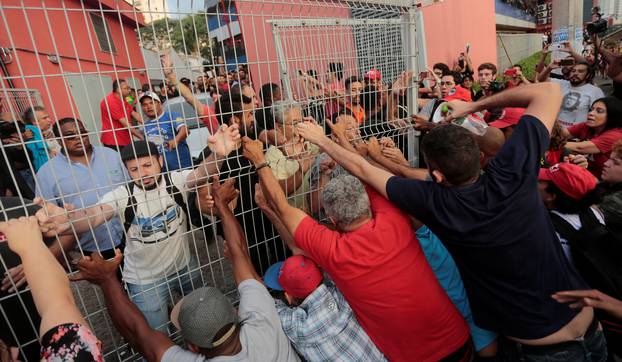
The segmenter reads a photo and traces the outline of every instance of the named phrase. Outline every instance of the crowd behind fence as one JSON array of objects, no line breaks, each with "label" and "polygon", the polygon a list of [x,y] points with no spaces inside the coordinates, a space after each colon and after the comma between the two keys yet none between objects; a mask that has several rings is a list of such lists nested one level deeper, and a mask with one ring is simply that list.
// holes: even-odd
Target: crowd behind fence
[{"label": "crowd behind fence", "polygon": [[[243,134],[283,149],[284,158],[275,160],[291,183],[284,186],[291,202],[321,218],[321,211],[313,206],[317,191],[318,152],[290,132],[282,116],[273,112],[276,107],[301,105],[301,120],[312,118],[320,124],[347,109],[358,118],[361,138],[376,136],[403,152],[412,165],[417,162],[416,138],[407,116],[415,112],[417,83],[403,73],[415,70],[414,26],[411,8],[379,2],[303,1],[206,1],[204,6],[153,11],[144,0],[141,8],[113,2],[51,1],[43,5],[9,1],[0,4],[2,46],[12,54],[7,70],[0,79],[2,196],[20,198],[12,207],[2,206],[4,214],[29,207],[33,198],[41,196],[49,202],[78,209],[93,206],[119,185],[130,189],[104,201],[116,206],[117,216],[100,226],[88,225],[87,231],[48,240],[48,245],[68,274],[76,271],[75,260],[96,250],[110,258],[113,248],[125,245],[125,287],[134,295],[172,301],[202,285],[216,286],[234,301],[238,298],[230,267],[223,259],[222,231],[215,211],[199,203],[210,198],[209,185],[185,191],[179,180],[212,154],[206,140],[234,116]],[[159,201],[128,196],[132,191],[126,166],[117,155],[121,148],[142,137],[155,143],[163,157],[163,170],[150,176],[167,184],[172,196],[157,219],[138,221],[141,236],[155,244],[172,235],[185,239],[182,250],[167,249],[147,255],[128,241],[137,223],[128,226],[128,212],[139,214],[145,209],[162,207]],[[253,263],[260,274],[289,253],[274,228],[253,202],[255,173],[237,148],[222,161],[219,179],[235,178],[241,195],[231,205],[246,234]],[[0,270],[9,272],[0,291],[0,324],[3,338],[20,347],[24,360],[38,354],[38,324],[35,310],[16,257],[0,244]],[[103,341],[106,360],[125,360],[137,357],[111,325],[102,295],[97,288],[81,281],[72,285],[77,304],[98,337]],[[177,253],[183,264],[171,274],[156,273],[161,263],[171,263],[166,253]],[[400,86],[396,117],[387,115],[387,96]],[[182,209],[188,220],[173,225],[171,221]],[[179,337],[167,319],[160,329]],[[70,153],[92,155],[81,164]],[[154,20],[146,25],[140,11],[149,13]],[[128,259],[141,265],[127,266]],[[184,131],[189,135],[177,138]]]}]

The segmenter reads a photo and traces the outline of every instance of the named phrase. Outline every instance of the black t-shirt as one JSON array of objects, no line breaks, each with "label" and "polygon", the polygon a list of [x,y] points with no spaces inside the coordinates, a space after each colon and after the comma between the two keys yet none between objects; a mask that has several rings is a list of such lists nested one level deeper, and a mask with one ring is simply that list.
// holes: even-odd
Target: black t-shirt
[{"label": "black t-shirt", "polygon": [[480,327],[518,338],[537,339],[550,335],[565,326],[578,312],[552,299],[550,294],[563,290],[586,289],[587,285],[565,258],[547,211],[542,202],[537,187],[540,159],[548,147],[549,134],[543,124],[535,117],[527,115],[522,117],[512,136],[474,184],[461,187],[445,187],[439,184],[393,177],[388,181],[386,191],[391,201],[423,222],[441,239],[451,253],[460,271],[471,305],[476,324]]},{"label": "black t-shirt", "polygon": [[[223,162],[219,170],[219,178],[221,182],[229,178],[236,178],[236,187],[239,191],[237,207],[233,212],[243,228],[249,248],[251,258],[256,270],[261,274],[271,265],[287,257],[287,251],[282,241],[278,236],[269,220],[264,216],[262,212],[254,203],[254,188],[259,179],[251,162],[243,156],[243,148],[241,147],[231,153]],[[208,158],[212,151],[207,147],[202,151],[202,159]],[[213,232],[207,228],[203,232]]]}]

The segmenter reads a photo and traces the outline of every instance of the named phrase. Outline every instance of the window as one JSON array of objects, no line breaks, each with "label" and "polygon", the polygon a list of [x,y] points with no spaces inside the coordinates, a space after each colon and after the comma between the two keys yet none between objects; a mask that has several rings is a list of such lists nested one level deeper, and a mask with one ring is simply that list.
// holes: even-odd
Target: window
[{"label": "window", "polygon": [[101,51],[113,53],[117,51],[113,41],[109,28],[102,17],[94,13],[90,13],[90,15],[95,32]]}]

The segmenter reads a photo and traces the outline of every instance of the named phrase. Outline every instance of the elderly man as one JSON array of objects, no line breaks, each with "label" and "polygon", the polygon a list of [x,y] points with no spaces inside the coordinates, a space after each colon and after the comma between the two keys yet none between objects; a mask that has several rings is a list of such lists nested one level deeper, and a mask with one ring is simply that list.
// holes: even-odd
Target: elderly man
[{"label": "elderly man", "polygon": [[293,196],[290,202],[297,207],[305,208],[304,196],[310,191],[308,172],[315,159],[318,149],[316,146],[307,144],[299,137],[295,134],[294,127],[303,120],[301,107],[299,103],[295,101],[285,100],[277,101],[272,104],[275,123],[275,131],[282,136],[282,143],[277,146],[270,146],[266,153],[266,160],[271,168],[275,176],[279,181],[281,187],[288,196]]},{"label": "elderly man", "polygon": [[320,225],[305,213],[289,204],[273,173],[269,168],[260,142],[245,138],[244,155],[255,165],[265,197],[274,207],[275,212],[293,237],[295,245],[327,271],[350,305],[362,327],[385,356],[391,361],[440,360],[447,357],[459,360],[471,358],[472,350],[468,329],[464,321],[436,280],[414,235],[410,220],[407,216],[371,188],[365,188],[362,183],[352,176],[337,177],[327,184],[322,195],[325,209],[336,230]]}]

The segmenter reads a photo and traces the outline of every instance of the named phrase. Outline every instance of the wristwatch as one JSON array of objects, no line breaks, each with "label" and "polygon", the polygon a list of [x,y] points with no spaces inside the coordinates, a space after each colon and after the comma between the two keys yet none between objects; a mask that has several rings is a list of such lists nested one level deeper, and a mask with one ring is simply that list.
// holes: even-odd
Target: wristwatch
[{"label": "wristwatch", "polygon": [[258,171],[263,168],[265,167],[269,167],[269,164],[267,162],[263,162],[257,165],[255,165],[255,170]]}]

